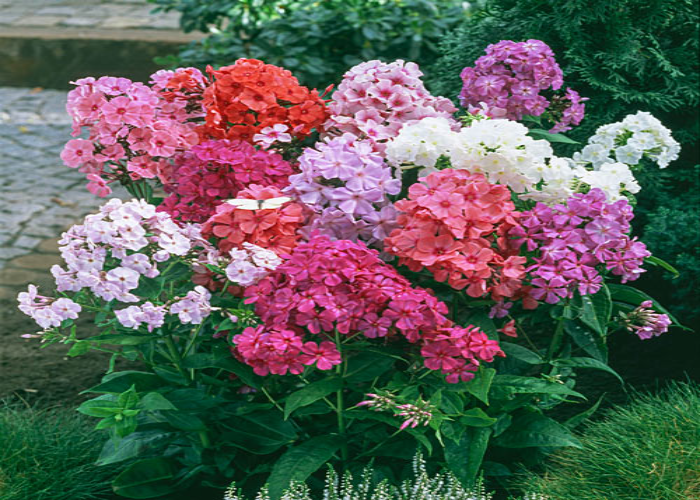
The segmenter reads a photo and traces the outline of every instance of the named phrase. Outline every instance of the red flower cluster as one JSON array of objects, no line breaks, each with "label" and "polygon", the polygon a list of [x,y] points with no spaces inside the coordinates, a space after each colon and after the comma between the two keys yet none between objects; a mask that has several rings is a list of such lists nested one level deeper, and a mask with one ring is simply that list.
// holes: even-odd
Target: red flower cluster
[{"label": "red flower cluster", "polygon": [[[207,220],[202,228],[202,234],[206,239],[214,235],[218,240],[217,245],[222,252],[227,252],[234,248],[240,248],[243,242],[247,242],[269,249],[280,255],[290,253],[300,238],[298,230],[304,223],[306,219],[305,206],[295,202],[288,202],[279,208],[251,210],[238,208],[230,204],[224,203],[218,206],[214,215]],[[239,199],[265,200],[284,196],[277,187],[266,187],[252,184],[237,194]]]},{"label": "red flower cluster", "polygon": [[252,142],[254,135],[264,128],[278,124],[287,125],[294,135],[301,138],[308,136],[313,129],[321,125],[327,118],[326,106],[316,90],[312,90],[300,85],[297,79],[288,70],[253,59],[239,59],[234,65],[222,67],[218,70],[207,68],[213,82],[204,92],[204,106],[207,110],[206,121],[199,133],[209,137],[236,139]]},{"label": "red flower cluster", "polygon": [[283,188],[288,184],[288,176],[294,173],[292,166],[282,158],[279,154],[257,150],[251,145],[242,141],[223,140],[208,141],[195,146],[188,152],[176,157],[175,164],[169,183],[164,185],[166,192],[171,193],[158,208],[167,212],[173,217],[183,221],[204,222],[214,213],[217,206],[227,199],[235,198],[241,190],[250,184]]},{"label": "red flower cluster", "polygon": [[489,184],[481,174],[472,174],[463,170],[449,169],[433,173],[409,188],[409,199],[396,202],[395,207],[401,212],[397,220],[399,226],[385,240],[385,250],[399,257],[399,264],[408,266],[414,272],[426,267],[438,281],[446,281],[455,289],[465,289],[470,297],[481,297],[488,294],[496,301],[515,296],[521,291],[521,280],[525,274],[524,264],[526,259],[517,255],[518,251],[506,235],[510,229],[517,226],[519,213],[515,211],[507,186]]},{"label": "red flower cluster", "polygon": [[[342,361],[333,340],[336,330],[344,342],[358,334],[371,338],[403,336],[411,343],[421,342],[426,366],[431,369],[444,371],[452,381],[469,379],[465,372],[476,370],[478,359],[489,361],[500,352],[497,341],[491,341],[473,326],[465,329],[456,327],[444,316],[448,308],[427,290],[412,287],[409,281],[379,259],[377,251],[368,249],[363,243],[344,240],[331,241],[327,236],[313,236],[309,242],[298,245],[284,263],[257,284],[245,289],[246,303],[256,303],[256,311],[265,324],[255,328],[248,328],[234,338],[236,355],[262,375],[271,374],[301,373],[304,365],[314,364],[323,371]],[[310,332],[319,342],[305,339],[305,332]]]}]

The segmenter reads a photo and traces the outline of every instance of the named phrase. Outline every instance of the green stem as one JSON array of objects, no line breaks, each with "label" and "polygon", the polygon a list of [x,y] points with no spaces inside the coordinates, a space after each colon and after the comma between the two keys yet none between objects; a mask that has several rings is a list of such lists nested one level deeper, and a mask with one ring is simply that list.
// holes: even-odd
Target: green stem
[{"label": "green stem", "polygon": [[261,386],[261,390],[272,404],[284,414],[284,410],[276,400],[275,401],[264,386]]},{"label": "green stem", "polygon": [[187,374],[182,367],[181,362],[181,358],[179,353],[173,341],[171,336],[167,336],[164,340],[170,354],[171,360],[177,369],[180,374],[187,379],[189,379]]},{"label": "green stem", "polygon": [[[340,364],[336,365],[336,374],[340,377],[341,385],[336,394],[336,407],[338,431],[341,441],[341,456],[343,463],[343,469],[346,465],[348,460],[348,451],[346,435],[346,426],[344,416],[343,383],[344,360]],[[335,332],[335,340],[336,346],[342,360],[343,360],[342,345],[340,334],[336,327]]]},{"label": "green stem", "polygon": [[553,336],[548,349],[547,352],[546,360],[549,361],[553,360],[555,355],[559,350],[561,346],[563,338],[564,330],[564,322],[566,318],[566,314],[565,313],[568,309],[568,303],[564,306],[564,310],[562,311],[562,315],[559,319]]}]

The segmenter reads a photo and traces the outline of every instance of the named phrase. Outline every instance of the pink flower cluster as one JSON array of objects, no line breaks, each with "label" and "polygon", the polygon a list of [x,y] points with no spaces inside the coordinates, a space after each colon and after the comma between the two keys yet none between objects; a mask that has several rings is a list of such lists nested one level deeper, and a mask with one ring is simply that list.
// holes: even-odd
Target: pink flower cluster
[{"label": "pink flower cluster", "polygon": [[465,289],[468,295],[475,298],[489,294],[496,302],[505,297],[514,297],[521,292],[521,281],[525,274],[525,258],[517,255],[517,251],[506,237],[507,232],[517,226],[519,214],[511,201],[510,192],[506,186],[489,184],[481,174],[471,174],[465,170],[446,169],[429,175],[409,188],[409,198],[394,203],[400,212],[397,222],[400,227],[392,232],[385,242],[385,251],[399,257],[399,263],[416,272],[426,267],[438,281],[446,281],[455,289]]},{"label": "pink flower cluster", "polygon": [[[381,262],[376,251],[368,249],[364,244],[343,240],[331,241],[327,236],[313,236],[309,242],[298,245],[284,263],[257,284],[246,289],[247,303],[253,303],[264,325],[249,328],[234,338],[236,355],[262,375],[269,374],[299,373],[304,365],[315,364],[320,369],[329,369],[341,359],[333,340],[335,331],[345,340],[361,333],[366,338],[392,338],[400,334],[412,343],[421,342],[427,367],[458,377],[478,365],[476,358],[486,360],[483,351],[469,349],[478,344],[481,332],[472,327],[466,329],[454,328],[446,317],[447,307],[426,290],[415,288],[393,268]],[[441,349],[444,344],[461,347],[460,351],[449,350],[443,355]],[[463,357],[462,362],[442,360],[445,356]],[[306,340],[305,331],[318,338],[320,343]]]},{"label": "pink flower cluster", "polygon": [[98,79],[84,78],[74,83],[78,86],[68,93],[67,111],[73,117],[73,137],[80,135],[82,128],[87,127],[89,134],[87,139],[69,140],[60,156],[67,166],[79,169],[86,174],[89,181],[88,190],[98,196],[106,196],[112,192],[108,183],[116,180],[150,178],[168,178],[170,166],[166,160],[179,152],[185,151],[200,141],[192,123],[188,121],[191,115],[186,102],[180,100],[166,101],[154,90],[146,85],[123,78],[103,77]]},{"label": "pink flower cluster", "polygon": [[326,142],[318,142],[314,148],[306,148],[299,158],[300,173],[289,177],[290,186],[287,190],[315,211],[315,215],[306,229],[309,233],[317,229],[322,233],[336,238],[355,240],[359,238],[369,243],[381,242],[395,226],[396,213],[387,196],[399,194],[402,182],[394,176],[390,167],[385,164],[383,156],[376,152],[369,141],[358,140],[349,133]]},{"label": "pink flower cluster", "polygon": [[99,213],[86,216],[83,224],[72,226],[59,240],[61,254],[66,264],[66,268],[56,265],[51,268],[58,290],[76,292],[86,288],[105,301],[137,302],[141,299],[131,292],[139,286],[139,279],[142,275],[152,279],[160,274],[156,264],[169,259],[171,255],[185,256],[200,238],[198,229],[193,226],[179,227],[166,213],[157,213],[154,206],[138,200],[123,202],[118,199],[112,199],[100,208]]},{"label": "pink flower cluster", "polygon": [[18,295],[19,309],[24,313],[31,317],[39,326],[45,329],[60,326],[65,319],[77,319],[82,309],[80,305],[68,298],[60,298],[56,299],[39,295],[36,285],[29,285],[27,292],[22,292]]},{"label": "pink flower cluster", "polygon": [[538,257],[534,258],[534,264],[528,268],[532,288],[531,297],[553,304],[564,298],[571,298],[576,290],[582,295],[593,294],[599,290],[603,281],[598,268],[602,267],[621,277],[623,282],[634,280],[644,271],[642,267],[644,260],[650,253],[642,242],[628,236],[630,229],[629,221],[633,218],[632,210],[626,199],[608,203],[604,192],[599,189],[592,189],[588,194],[574,194],[566,203],[552,207],[539,203],[531,210],[523,213],[519,225],[510,230],[509,235],[516,238],[515,245],[525,245],[528,251],[537,251]]},{"label": "pink flower cluster", "polygon": [[249,286],[256,283],[278,267],[283,262],[275,253],[267,249],[245,242],[244,242],[241,249],[232,249],[229,253],[231,260],[225,269],[225,273],[228,280],[243,286]]},{"label": "pink flower cluster", "polygon": [[352,68],[347,72],[333,95],[333,99],[329,104],[330,117],[324,125],[325,130],[347,132],[356,136],[370,138],[381,150],[381,142],[396,136],[404,124],[427,117],[443,117],[452,121],[451,115],[456,110],[449,99],[432,96],[426,89],[420,78],[423,74],[415,63],[398,60],[389,64],[375,60],[362,63]]},{"label": "pink flower cluster", "polygon": [[564,96],[555,96],[552,100],[552,104],[550,107],[550,111],[557,121],[554,126],[550,129],[549,133],[557,133],[571,130],[572,126],[578,125],[583,120],[585,112],[585,104],[582,103],[589,98],[583,98],[574,89],[567,88]]},{"label": "pink flower cluster", "polygon": [[227,199],[236,198],[239,192],[250,184],[283,188],[289,183],[288,178],[293,172],[292,166],[276,153],[256,150],[252,145],[244,141],[223,139],[207,141],[193,147],[188,151],[176,157],[173,172],[164,187],[167,193],[171,193],[158,208],[181,221],[204,222],[214,213],[217,206]]},{"label": "pink flower cluster", "polygon": [[[563,75],[550,47],[541,41],[532,39],[525,42],[514,42],[507,39],[488,46],[485,55],[476,60],[474,67],[465,67],[461,74],[463,86],[459,96],[460,102],[470,113],[483,114],[495,118],[506,118],[518,121],[525,115],[540,116],[546,111],[551,102],[540,93],[548,89],[557,90],[563,86]],[[584,106],[581,99],[575,91],[567,89],[566,99],[570,101],[571,111],[560,110],[563,114],[561,122],[556,125],[554,131],[568,130],[570,124],[578,124],[583,116]],[[560,105],[565,99],[557,99]]]},{"label": "pink flower cluster", "polygon": [[637,335],[640,339],[644,340],[649,339],[667,332],[670,325],[671,321],[668,315],[655,312],[653,308],[653,303],[650,299],[643,302],[635,309],[626,315],[624,322],[627,329]]}]

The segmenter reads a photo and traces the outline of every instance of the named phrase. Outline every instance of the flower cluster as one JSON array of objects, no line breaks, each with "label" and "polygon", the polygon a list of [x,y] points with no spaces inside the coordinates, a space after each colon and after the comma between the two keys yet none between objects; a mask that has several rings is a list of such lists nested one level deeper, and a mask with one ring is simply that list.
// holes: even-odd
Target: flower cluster
[{"label": "flower cluster", "polygon": [[244,242],[241,249],[232,249],[229,253],[231,260],[225,269],[225,273],[228,280],[243,286],[249,286],[255,284],[274,270],[283,262],[273,251],[245,242]]},{"label": "flower cluster", "polygon": [[232,141],[224,139],[205,141],[175,158],[175,167],[169,180],[163,187],[170,194],[158,208],[181,221],[202,222],[207,220],[224,200],[237,197],[238,193],[250,184],[262,186],[275,186],[281,188],[288,184],[288,176],[294,172],[292,166],[276,153],[258,150],[248,143],[238,140]]},{"label": "flower cluster", "polygon": [[516,245],[525,245],[528,251],[538,251],[533,265],[528,268],[532,287],[531,296],[551,304],[557,303],[564,298],[571,298],[576,290],[582,295],[593,294],[600,290],[603,280],[598,267],[602,267],[621,277],[623,282],[634,280],[643,272],[642,265],[645,257],[650,255],[643,243],[627,235],[633,215],[632,210],[626,199],[608,203],[605,194],[600,189],[593,189],[588,194],[575,194],[566,203],[551,207],[538,203],[532,210],[522,213],[520,225],[510,230],[509,235],[516,238]]},{"label": "flower cluster", "polygon": [[80,305],[68,298],[60,298],[56,299],[39,295],[36,285],[29,285],[27,292],[22,292],[18,295],[19,309],[24,313],[31,317],[39,326],[45,329],[60,326],[64,320],[71,319],[77,319],[82,309]]},{"label": "flower cluster", "polygon": [[333,95],[333,99],[329,104],[330,119],[323,125],[327,130],[351,133],[356,136],[370,138],[380,150],[381,143],[387,139],[395,137],[404,124],[430,116],[438,116],[449,119],[456,110],[447,98],[432,96],[426,89],[420,78],[422,74],[415,63],[400,60],[390,63],[385,63],[375,60],[361,63],[346,72],[342,81]]},{"label": "flower cluster", "polygon": [[632,311],[626,314],[620,313],[625,327],[631,332],[635,333],[640,339],[645,340],[662,334],[667,332],[671,322],[668,315],[655,312],[653,308],[653,303],[650,299],[643,302],[636,308]]},{"label": "flower cluster", "polygon": [[[559,90],[563,84],[563,75],[550,47],[540,40],[528,40],[524,42],[514,42],[507,39],[487,47],[485,55],[476,60],[474,67],[465,67],[460,74],[463,84],[459,97],[461,103],[470,113],[483,114],[495,118],[507,118],[519,121],[524,115],[541,116],[551,104],[540,92],[547,90]],[[568,130],[571,124],[578,125],[583,117],[584,107],[582,98],[574,91],[567,89],[566,95],[554,103],[561,118],[554,131]],[[569,105],[561,106],[568,101]]]},{"label": "flower cluster", "polygon": [[407,427],[415,428],[419,425],[428,425],[436,409],[427,402],[419,398],[415,404],[409,403],[399,404],[394,394],[384,390],[381,394],[370,393],[366,394],[367,399],[360,402],[355,406],[365,406],[374,411],[393,411],[395,416],[402,417],[404,421],[400,426],[400,430],[404,430]]},{"label": "flower cluster", "polygon": [[[237,207],[229,203],[224,203],[218,206],[213,216],[208,219],[202,227],[202,234],[207,238],[214,236],[218,239],[217,245],[222,252],[227,252],[235,248],[240,248],[244,242],[252,243],[261,247],[269,249],[280,255],[288,253],[294,248],[301,237],[298,230],[302,227],[306,218],[305,207],[297,202],[288,201],[279,208],[259,209],[251,210]],[[283,193],[278,188],[270,186],[265,187],[252,184],[238,194],[239,199],[264,200],[283,197]]]},{"label": "flower cluster", "polygon": [[118,180],[161,177],[167,178],[170,167],[166,159],[197,144],[199,139],[192,123],[188,121],[190,114],[187,108],[187,102],[179,100],[165,101],[156,91],[141,83],[131,81],[125,78],[103,77],[98,79],[84,78],[74,83],[78,86],[68,93],[67,111],[73,117],[73,136],[79,136],[83,127],[88,127],[89,135],[87,139],[75,139],[68,141],[61,154],[64,163],[85,173],[89,181],[88,190],[98,196],[106,196],[112,192],[107,183]]},{"label": "flower cluster", "polygon": [[289,191],[314,210],[315,215],[305,231],[312,232],[317,229],[322,233],[341,239],[356,240],[360,238],[367,242],[382,241],[394,227],[396,213],[387,196],[399,194],[402,182],[393,176],[391,168],[384,164],[382,155],[375,152],[368,141],[356,140],[354,136],[346,134],[324,143],[320,142],[313,148],[306,148],[299,159],[300,173],[289,178],[290,184]]},{"label": "flower cluster", "polygon": [[568,87],[563,96],[553,96],[551,105],[548,110],[551,114],[556,123],[549,131],[551,133],[558,133],[570,130],[584,119],[585,107],[584,101],[589,99],[581,97],[579,93]]},{"label": "flower cluster", "polygon": [[164,325],[166,314],[177,315],[181,324],[201,324],[211,312],[210,298],[211,294],[203,286],[196,286],[183,297],[177,298],[169,303],[155,306],[150,300],[140,305],[133,305],[126,308],[114,311],[117,319],[121,325],[127,328],[136,329],[145,324],[149,332]]},{"label": "flower cluster", "polygon": [[303,138],[309,135],[313,129],[317,128],[328,118],[325,104],[316,90],[312,90],[300,85],[298,81],[288,70],[253,59],[238,59],[235,64],[214,70],[208,67],[213,83],[204,91],[203,101],[206,112],[206,121],[200,132],[206,137],[236,139],[253,143],[254,136],[264,129],[280,124],[286,125],[296,137]]},{"label": "flower cluster", "polygon": [[518,225],[518,215],[510,198],[510,193],[505,186],[489,184],[482,175],[459,170],[449,169],[432,173],[418,183],[409,187],[409,199],[397,201],[395,205],[400,212],[397,222],[399,226],[385,241],[385,251],[399,257],[399,264],[406,265],[413,271],[419,271],[425,267],[439,281],[446,281],[456,289],[465,289],[470,297],[481,297],[488,294],[497,301],[504,297],[513,297],[520,291],[522,279],[525,273],[523,266],[525,259],[516,255],[506,235],[510,230]]},{"label": "flower cluster", "polygon": [[602,126],[598,128],[581,152],[574,154],[573,158],[576,162],[591,164],[595,170],[601,169],[605,164],[617,162],[632,166],[638,165],[642,158],[646,158],[658,164],[659,168],[666,168],[670,162],[677,159],[681,147],[673,138],[669,129],[663,126],[659,120],[649,113],[641,111],[633,115],[629,115],[622,121]]},{"label": "flower cluster", "polygon": [[637,194],[641,188],[630,169],[626,164],[618,162],[603,163],[597,170],[589,170],[582,166],[577,166],[574,171],[577,181],[586,184],[592,189],[599,189],[605,193],[606,197],[609,201],[616,201],[627,197],[623,193]]},{"label": "flower cluster", "polygon": [[184,108],[188,115],[188,120],[203,118],[206,114],[202,105],[202,96],[209,83],[205,76],[197,68],[179,68],[175,70],[160,70],[153,74],[150,81],[152,89],[158,92],[166,101],[170,102],[177,101],[185,104]]}]

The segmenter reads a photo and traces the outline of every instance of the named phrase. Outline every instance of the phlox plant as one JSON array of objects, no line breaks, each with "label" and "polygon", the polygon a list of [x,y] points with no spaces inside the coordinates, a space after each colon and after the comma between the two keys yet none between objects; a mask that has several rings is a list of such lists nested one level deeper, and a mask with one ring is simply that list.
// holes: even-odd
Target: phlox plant
[{"label": "phlox plant", "polygon": [[[649,340],[679,323],[658,303],[629,285],[653,259],[643,243],[629,235],[634,179],[622,148],[636,147],[669,161],[675,152],[655,147],[645,121],[631,136],[623,126],[615,163],[591,162],[591,147],[573,159],[555,157],[547,139],[562,140],[561,134],[531,133],[526,126],[502,117],[458,113],[448,100],[428,93],[415,63],[368,61],[349,70],[333,95],[303,87],[289,71],[256,60],[244,59],[204,74],[193,68],[157,72],[149,85],[111,77],[80,79],[67,99],[77,137],[83,128],[87,138],[70,139],[62,155],[67,165],[85,171],[91,191],[104,197],[118,181],[137,198],[126,202],[114,198],[63,234],[59,244],[64,264],[52,267],[58,293],[46,296],[33,285],[19,296],[20,308],[44,329],[30,336],[47,343],[68,343],[73,357],[93,349],[113,354],[105,377],[78,411],[100,419],[96,427],[110,431],[98,463],[124,466],[112,484],[116,493],[129,498],[153,498],[199,486],[224,489],[232,479],[249,494],[267,483],[269,497],[278,499],[291,481],[315,480],[326,462],[357,474],[371,461],[376,472],[397,483],[406,478],[417,448],[469,488],[480,473],[503,475],[543,450],[580,444],[569,430],[597,408],[575,389],[578,368],[602,370],[620,378],[607,364],[607,337],[618,329]],[[548,413],[561,403],[586,404],[582,413],[562,423]],[[536,57],[521,60],[517,69],[535,78],[552,78]],[[75,319],[92,314],[98,333],[77,332]],[[136,363],[137,369],[115,370],[119,357]]]}]

